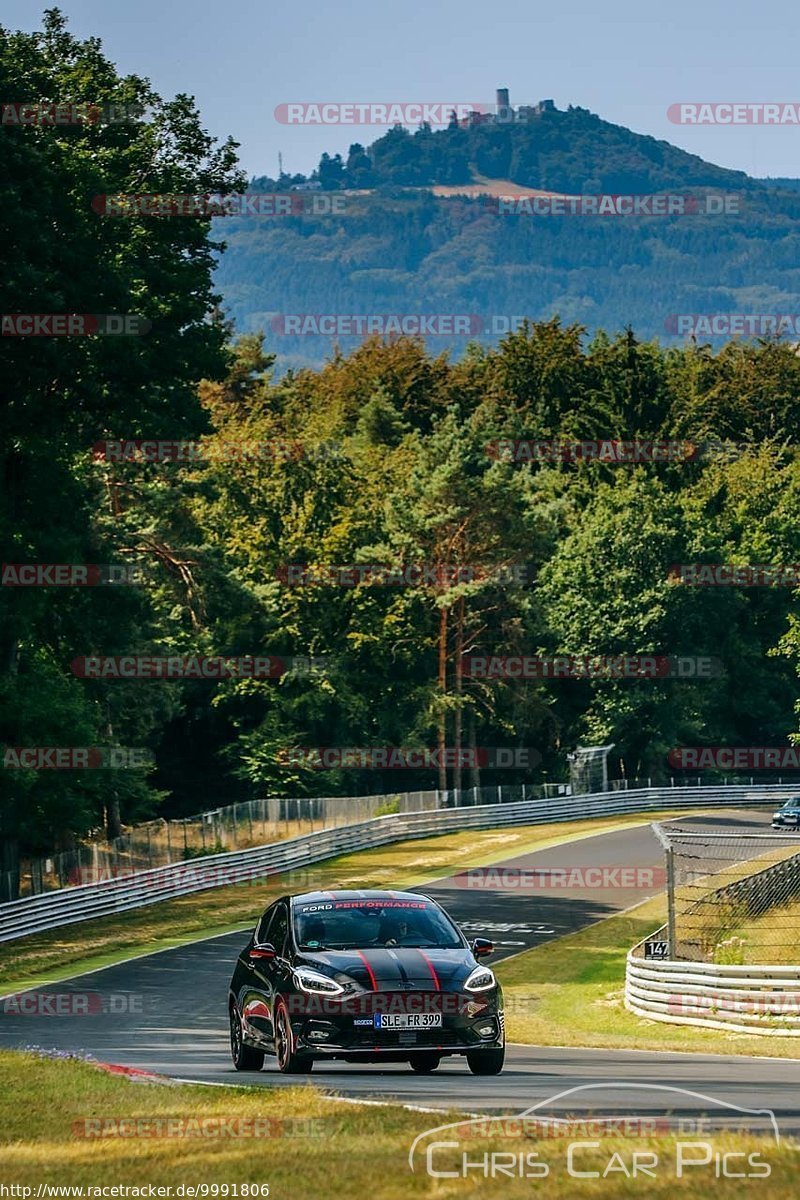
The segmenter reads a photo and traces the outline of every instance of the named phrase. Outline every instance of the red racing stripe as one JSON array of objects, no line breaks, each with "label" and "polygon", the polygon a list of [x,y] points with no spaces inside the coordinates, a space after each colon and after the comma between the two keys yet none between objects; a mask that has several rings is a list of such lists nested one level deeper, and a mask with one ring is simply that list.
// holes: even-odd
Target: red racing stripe
[{"label": "red racing stripe", "polygon": [[436,990],[441,991],[441,985],[436,971],[433,964],[427,955],[420,948],[419,952],[427,965],[433,980]]},{"label": "red racing stripe", "polygon": [[378,986],[376,978],[372,968],[364,954],[359,949],[356,952],[363,962],[367,971],[374,991],[378,991]]}]

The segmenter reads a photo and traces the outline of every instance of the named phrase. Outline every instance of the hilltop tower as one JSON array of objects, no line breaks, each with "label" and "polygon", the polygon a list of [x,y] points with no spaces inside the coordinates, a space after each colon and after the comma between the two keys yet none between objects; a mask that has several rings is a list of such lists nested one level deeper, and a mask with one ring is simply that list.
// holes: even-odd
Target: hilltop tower
[{"label": "hilltop tower", "polygon": [[500,122],[513,120],[514,114],[509,102],[509,88],[498,88],[496,91],[496,106],[495,121]]}]

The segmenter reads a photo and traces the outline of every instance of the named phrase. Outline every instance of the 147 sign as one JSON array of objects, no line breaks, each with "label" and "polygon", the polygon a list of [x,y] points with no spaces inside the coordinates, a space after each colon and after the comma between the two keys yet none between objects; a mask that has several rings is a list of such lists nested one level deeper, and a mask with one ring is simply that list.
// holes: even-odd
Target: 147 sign
[{"label": "147 sign", "polygon": [[645,941],[645,959],[667,959],[669,955],[669,942],[664,940]]}]

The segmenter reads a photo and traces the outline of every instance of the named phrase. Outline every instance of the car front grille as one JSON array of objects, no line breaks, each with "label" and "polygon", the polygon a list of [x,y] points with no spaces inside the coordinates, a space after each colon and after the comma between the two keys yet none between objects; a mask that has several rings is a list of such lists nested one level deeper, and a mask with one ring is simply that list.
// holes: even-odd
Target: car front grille
[{"label": "car front grille", "polygon": [[[351,1037],[348,1041],[348,1046],[354,1049],[377,1050],[393,1050],[411,1047],[420,1048],[459,1044],[464,1043],[463,1031],[454,1031],[446,1028],[411,1030],[377,1030],[364,1027],[354,1029]],[[468,1044],[472,1044],[472,1038]]]}]

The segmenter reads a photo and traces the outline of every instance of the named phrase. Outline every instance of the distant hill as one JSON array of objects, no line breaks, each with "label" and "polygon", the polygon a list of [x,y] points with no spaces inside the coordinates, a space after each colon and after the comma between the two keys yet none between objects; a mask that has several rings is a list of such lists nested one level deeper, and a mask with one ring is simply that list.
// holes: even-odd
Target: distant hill
[{"label": "distant hill", "polygon": [[[566,111],[549,111],[520,124],[478,125],[467,129],[421,130],[413,134],[402,128],[393,129],[370,147],[371,170],[376,183],[424,185],[470,182],[473,170],[490,178],[506,178],[518,184],[566,193],[629,192],[653,192],[675,187],[747,188],[754,185],[743,172],[727,171],[669,144],[610,123],[582,108],[571,107]],[[348,173],[345,163],[345,178],[352,174],[351,186],[358,186],[359,167]]]},{"label": "distant hill", "polygon": [[[524,121],[494,122],[491,116],[482,119],[485,123],[436,130],[424,125],[414,132],[396,125],[367,148],[358,143],[352,144],[347,156],[325,154],[311,178],[325,188],[374,188],[389,184],[410,187],[469,184],[477,177],[506,179],[519,185],[563,193],[654,192],[671,188],[715,187],[729,189],[747,189],[760,186],[743,172],[721,168],[666,142],[614,125],[583,108],[571,106],[566,110],[545,111]],[[279,182],[265,178],[257,182],[273,189]]]},{"label": "distant hill", "polygon": [[763,185],[772,188],[793,191],[800,191],[800,179],[780,177],[767,177],[756,181]]},{"label": "distant hill", "polygon": [[[558,312],[563,319],[613,331],[631,324],[641,336],[667,338],[671,313],[800,312],[800,186],[796,180],[760,180],[711,164],[672,145],[609,123],[582,108],[545,112],[530,122],[432,130],[392,129],[368,147],[353,143],[346,157],[324,155],[305,195],[340,192],[340,215],[227,218],[216,223],[229,246],[216,276],[228,311],[241,331],[263,328],[283,367],[317,364],[332,353],[335,337],[284,334],[281,314],[469,314],[479,340],[494,340],[514,317],[546,318]],[[498,214],[486,195],[527,190],[570,195],[669,193],[697,196],[697,205],[687,215],[654,216]],[[738,211],[706,215],[704,203],[707,192],[726,193]],[[253,190],[282,192],[303,179],[254,179]],[[469,338],[447,336],[430,340],[432,349],[448,348],[459,356]],[[344,350],[363,339],[340,337]]]}]

